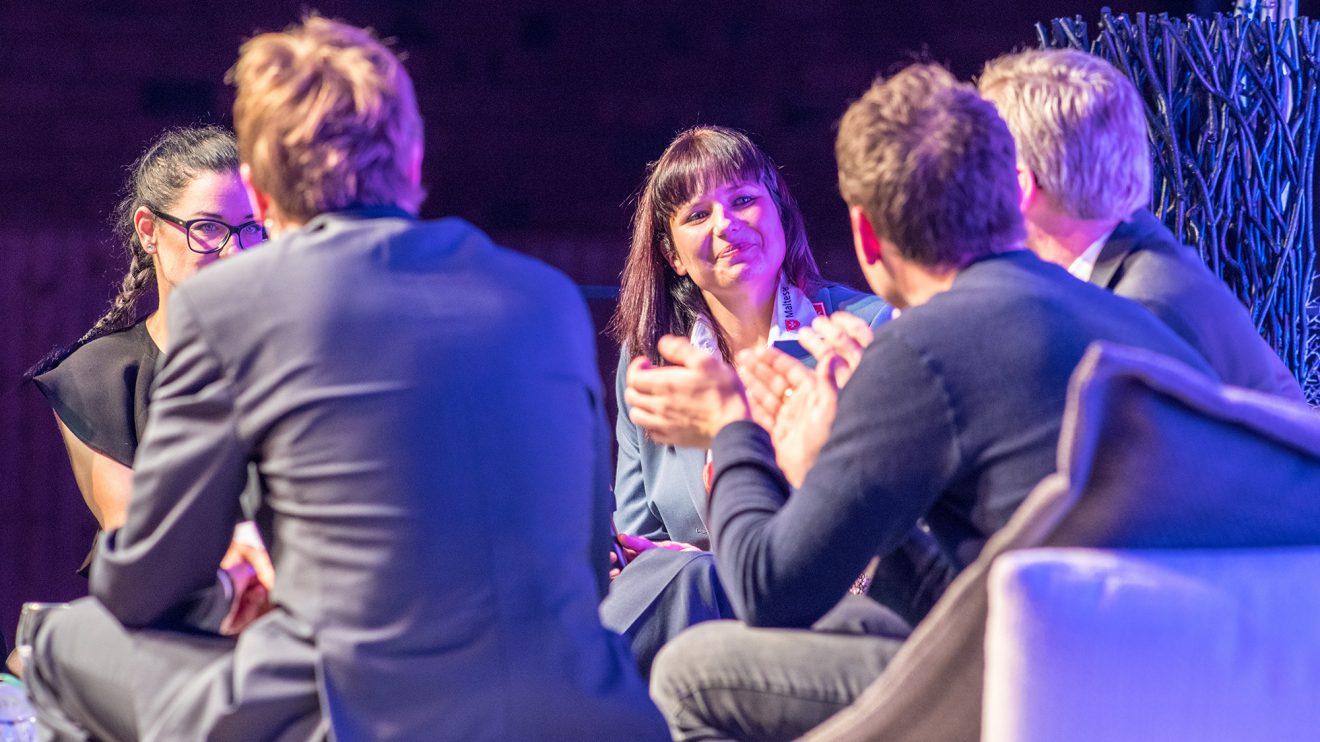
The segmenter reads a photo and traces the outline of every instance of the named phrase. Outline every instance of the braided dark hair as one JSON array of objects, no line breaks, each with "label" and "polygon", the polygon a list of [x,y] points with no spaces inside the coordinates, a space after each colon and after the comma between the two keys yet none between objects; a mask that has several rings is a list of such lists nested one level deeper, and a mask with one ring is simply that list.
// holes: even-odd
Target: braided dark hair
[{"label": "braided dark hair", "polygon": [[171,128],[154,141],[129,169],[130,176],[112,218],[115,240],[128,252],[129,266],[118,291],[107,310],[80,339],[71,345],[54,350],[30,369],[24,376],[31,378],[55,367],[77,349],[94,339],[126,328],[138,321],[137,302],[156,282],[153,260],[144,249],[135,227],[135,213],[142,207],[165,211],[176,201],[184,189],[200,175],[213,172],[224,173],[237,171],[239,163],[236,141],[231,131],[215,126]]}]

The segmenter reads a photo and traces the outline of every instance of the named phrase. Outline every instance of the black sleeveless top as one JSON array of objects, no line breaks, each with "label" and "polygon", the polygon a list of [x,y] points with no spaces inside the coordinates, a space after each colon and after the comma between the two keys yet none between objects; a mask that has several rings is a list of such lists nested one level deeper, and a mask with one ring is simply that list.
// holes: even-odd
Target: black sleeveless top
[{"label": "black sleeveless top", "polygon": [[[132,467],[135,452],[146,421],[148,397],[160,352],[146,330],[145,319],[126,329],[94,339],[76,350],[52,369],[35,377],[34,382],[45,396],[61,421],[78,439],[94,450],[128,467]],[[86,574],[92,555],[90,553],[79,572]]]}]

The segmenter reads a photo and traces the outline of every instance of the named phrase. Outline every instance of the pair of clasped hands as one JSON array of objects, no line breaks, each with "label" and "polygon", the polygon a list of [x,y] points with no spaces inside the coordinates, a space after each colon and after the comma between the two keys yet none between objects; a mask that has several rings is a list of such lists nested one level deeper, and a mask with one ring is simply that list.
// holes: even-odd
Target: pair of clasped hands
[{"label": "pair of clasped hands", "polygon": [[[634,359],[627,370],[624,400],[630,408],[630,419],[659,443],[683,447],[709,448],[715,436],[727,423],[751,419],[770,433],[779,466],[791,486],[799,487],[823,446],[835,416],[838,393],[850,379],[873,335],[868,323],[847,312],[837,312],[827,317],[817,317],[809,328],[800,331],[798,341],[818,361],[814,372],[796,359],[772,347],[738,352],[735,366],[692,345],[687,338],[667,334],[658,341],[657,351],[671,365],[655,366],[644,355]],[[629,560],[647,549],[698,550],[692,545],[674,541],[654,542],[644,537],[622,534],[617,538]]]},{"label": "pair of clasped hands", "polygon": [[274,586],[274,569],[268,552],[254,524],[248,520],[235,526],[232,542],[220,563],[220,569],[225,572],[232,590],[230,608],[219,629],[220,634],[231,636],[236,635],[258,618],[271,610],[270,593]]}]

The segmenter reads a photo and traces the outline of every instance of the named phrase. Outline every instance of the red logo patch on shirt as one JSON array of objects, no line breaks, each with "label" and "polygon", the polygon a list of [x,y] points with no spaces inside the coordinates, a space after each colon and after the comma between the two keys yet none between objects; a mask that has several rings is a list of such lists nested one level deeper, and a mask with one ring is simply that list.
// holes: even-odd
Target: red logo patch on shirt
[{"label": "red logo patch on shirt", "polygon": [[801,324],[798,320],[794,319],[789,319],[785,321],[785,328],[790,331],[795,331],[800,330]]},{"label": "red logo patch on shirt", "polygon": [[813,302],[812,305],[816,312],[818,316],[826,316],[827,313],[823,302]]}]

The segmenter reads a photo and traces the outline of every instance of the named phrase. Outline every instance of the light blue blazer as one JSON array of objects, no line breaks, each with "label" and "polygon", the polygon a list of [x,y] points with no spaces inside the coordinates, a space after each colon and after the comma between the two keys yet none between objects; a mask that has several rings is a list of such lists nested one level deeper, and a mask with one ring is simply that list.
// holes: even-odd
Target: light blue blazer
[{"label": "light blue blazer", "polygon": [[[627,348],[622,348],[616,374],[616,398],[618,402],[616,433],[618,456],[614,490],[616,503],[615,524],[621,533],[644,536],[654,540],[670,539],[689,543],[702,549],[709,549],[709,533],[704,519],[706,494],[702,476],[706,453],[704,449],[682,448],[658,444],[652,440],[629,419],[629,409],[623,398],[626,369],[631,358]],[[855,314],[876,328],[892,316],[892,308],[880,298],[837,285],[820,289],[810,300],[824,303],[827,315],[842,310]],[[794,354],[813,367],[814,357],[799,347]]]}]

